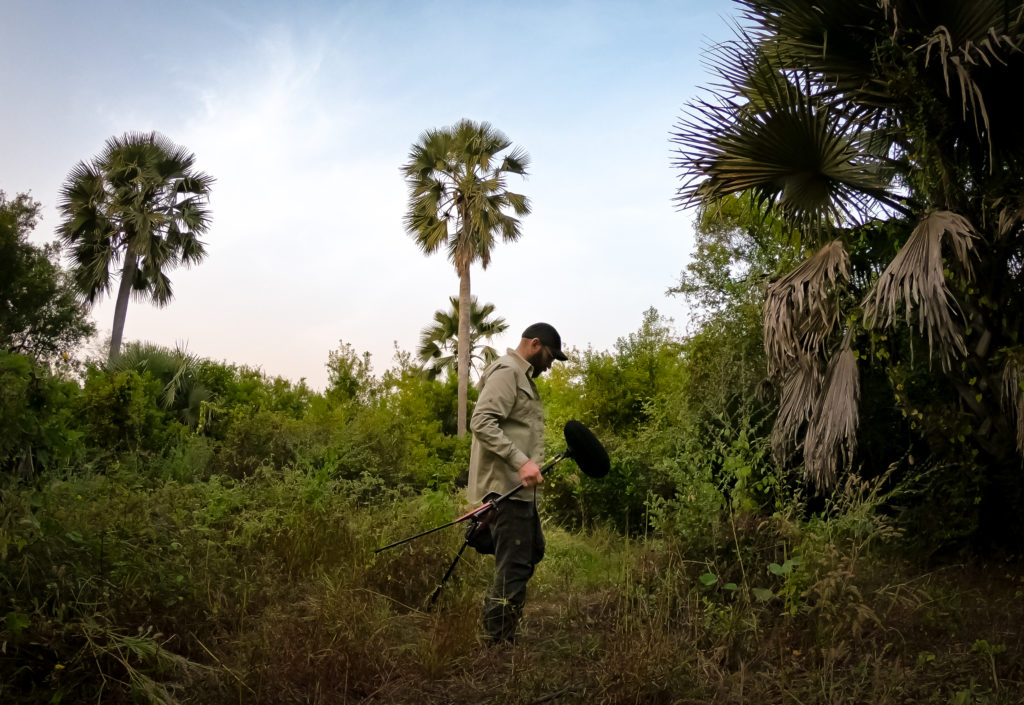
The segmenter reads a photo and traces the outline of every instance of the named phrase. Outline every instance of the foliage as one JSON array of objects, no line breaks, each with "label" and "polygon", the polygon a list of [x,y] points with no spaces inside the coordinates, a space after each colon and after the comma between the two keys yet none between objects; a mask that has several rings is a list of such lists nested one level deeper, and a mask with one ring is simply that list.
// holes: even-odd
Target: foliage
[{"label": "foliage", "polygon": [[29,243],[28,238],[38,221],[40,205],[26,194],[19,194],[10,200],[0,190],[0,347],[10,352],[30,355],[40,361],[51,362],[66,359],[82,341],[94,332],[85,310],[77,300],[74,287],[58,264],[60,252],[59,246],[54,244],[39,248]]},{"label": "foliage", "polygon": [[135,455],[157,453],[162,449],[171,429],[168,416],[160,407],[158,400],[163,392],[162,385],[148,374],[131,370],[107,372],[98,368],[89,368],[76,409],[79,420],[86,432],[87,443],[104,459],[123,454]]},{"label": "foliage", "polygon": [[182,346],[173,350],[153,344],[132,343],[127,346],[120,357],[108,366],[113,371],[134,370],[141,373],[146,371],[163,386],[158,401],[162,409],[175,415],[181,421],[191,427],[197,426],[201,420],[204,404],[210,401],[213,393],[199,382],[200,361],[196,356],[189,354]]},{"label": "foliage", "polygon": [[78,393],[78,385],[55,376],[30,357],[0,350],[0,479],[11,474],[28,480],[38,471],[61,468],[81,457],[83,450],[83,433],[76,425],[74,406]]},{"label": "foliage", "polygon": [[769,703],[849,701],[878,703],[978,701],[1006,705],[1020,701],[1020,592],[1024,579],[1018,564],[974,564],[922,571],[892,556],[890,549],[898,539],[880,508],[877,484],[848,483],[822,515],[806,523],[784,514],[754,521],[734,513],[706,555],[668,537],[628,538],[605,529],[577,534],[547,526],[548,552],[533,578],[522,643],[498,652],[477,647],[475,622],[491,559],[468,553],[433,611],[422,606],[461,541],[461,531],[442,531],[377,555],[374,547],[445,522],[460,508],[447,491],[399,496],[368,477],[344,481],[323,470],[293,468],[237,480],[216,476],[192,482],[147,479],[130,471],[47,480],[34,487],[0,484],[1,637],[0,698],[14,705],[47,701],[179,703],[336,701],[520,703],[555,698],[568,703],[670,702],[681,693],[704,703],[724,699]]},{"label": "foliage", "polygon": [[699,206],[694,227],[695,247],[689,263],[681,274],[679,283],[668,290],[668,294],[684,296],[700,322],[705,324],[709,317],[754,300],[763,301],[764,291],[769,281],[795,264],[792,247],[798,235],[745,192]]},{"label": "foliage", "polygon": [[665,473],[654,466],[661,461],[644,452],[644,444],[639,436],[650,419],[658,399],[674,386],[681,370],[680,345],[673,337],[667,321],[652,308],[645,312],[641,329],[616,341],[615,352],[573,351],[568,362],[553,368],[547,379],[537,381],[547,405],[547,446],[550,451],[564,448],[562,430],[566,421],[576,419],[588,426],[606,446],[612,460],[612,473],[598,482],[577,474],[560,477],[567,470],[560,470],[544,486],[545,497],[565,522],[590,524],[594,519],[610,520],[623,529],[628,524],[635,530],[644,528],[644,504],[650,492],[661,492],[667,490]]},{"label": "foliage", "polygon": [[329,374],[326,396],[334,401],[349,401],[357,399],[366,399],[374,393],[371,358],[370,353],[365,353],[360,357],[351,345],[340,341],[340,349],[330,351],[327,366]]},{"label": "foliage", "polygon": [[209,229],[210,215],[207,204],[213,179],[194,169],[195,156],[156,132],[132,133],[108,139],[102,152],[90,162],[79,162],[69,174],[60,192],[61,238],[70,250],[75,286],[90,304],[112,289],[111,270],[120,267],[121,275],[116,302],[110,353],[111,362],[119,355],[129,295],[151,299],[157,306],[165,306],[174,296],[167,271],[174,266],[199,264],[205,256],[204,244],[199,238]]},{"label": "foliage", "polygon": [[[1022,189],[1024,144],[1015,126],[1017,110],[1004,91],[1024,67],[1024,25],[1018,4],[990,1],[961,4],[918,2],[834,2],[819,4],[742,0],[743,17],[734,40],[713,48],[710,57],[718,84],[692,103],[677,128],[678,164],[686,180],[679,199],[711,211],[721,199],[738,194],[792,231],[790,260],[767,290],[764,330],[769,369],[777,378],[781,400],[772,444],[781,463],[799,448],[807,478],[822,490],[832,490],[857,463],[864,416],[881,417],[867,406],[884,395],[863,396],[862,375],[883,380],[896,365],[923,369],[942,401],[931,418],[950,421],[939,433],[947,439],[958,439],[964,412],[972,417],[968,455],[976,472],[984,473],[982,502],[1006,516],[1018,514],[1022,485],[1017,467],[1024,447],[1017,444],[1014,385],[1005,383],[1021,330]],[[958,458],[935,449],[925,466],[950,464]]]}]

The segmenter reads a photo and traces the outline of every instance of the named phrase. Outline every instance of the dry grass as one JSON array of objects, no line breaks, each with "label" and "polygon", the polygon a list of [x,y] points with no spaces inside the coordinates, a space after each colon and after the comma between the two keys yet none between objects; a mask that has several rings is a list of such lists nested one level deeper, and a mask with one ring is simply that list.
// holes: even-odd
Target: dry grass
[{"label": "dry grass", "polygon": [[[382,535],[401,535],[456,509],[438,497],[420,497],[373,510],[343,504],[291,507],[287,494],[259,496],[265,512],[258,520],[246,514],[247,501],[234,502],[235,524],[218,514],[219,533],[184,523],[175,529],[161,508],[192,518],[187,494],[161,495],[124,506],[124,525],[149,516],[153,541],[137,563],[108,536],[105,577],[87,576],[90,564],[80,549],[90,538],[37,535],[33,543],[9,552],[2,584],[31,622],[15,635],[9,615],[2,640],[0,702],[66,702],[455,704],[614,703],[983,703],[999,705],[1024,702],[1023,567],[1019,562],[965,565],[925,571],[886,556],[884,548],[896,535],[872,510],[874,488],[853,482],[840,491],[826,518],[808,522],[740,515],[726,517],[731,543],[714,547],[711,556],[694,556],[677,539],[627,539],[609,531],[579,534],[548,528],[549,551],[532,582],[520,641],[512,647],[484,648],[477,636],[477,621],[493,558],[469,554],[433,610],[422,605],[461,541],[461,531],[439,532],[388,554],[372,554]],[[182,602],[160,603],[158,585],[187,562],[192,571],[182,580]],[[32,595],[48,602],[32,612],[17,590],[32,580]],[[72,512],[78,487],[53,498],[63,512]],[[83,614],[104,614],[103,627],[82,632]],[[223,489],[200,500],[223,505]],[[109,566],[124,563],[120,579]]]},{"label": "dry grass", "polygon": [[[251,689],[244,702],[422,703],[750,703],[1018,703],[1023,695],[1020,593],[1024,579],[1019,565],[964,565],[918,574],[897,563],[880,562],[862,539],[822,535],[813,538],[817,553],[790,577],[772,584],[767,570],[752,570],[751,584],[772,585],[776,596],[765,603],[752,598],[743,584],[734,593],[719,587],[707,589],[696,578],[705,566],[683,560],[668,546],[595,537],[595,544],[615,553],[619,570],[607,574],[611,562],[567,575],[567,558],[584,538],[555,531],[550,536],[555,560],[549,570],[541,563],[525,615],[521,641],[512,647],[485,648],[476,639],[476,619],[489,559],[472,556],[466,577],[434,612],[408,608],[377,592],[337,590],[325,576],[306,587],[311,594],[287,610],[272,610],[256,621],[263,645],[238,671]],[[759,524],[740,529],[740,543],[753,539],[761,552],[782,529]],[[795,609],[787,609],[786,581],[796,584]]]}]

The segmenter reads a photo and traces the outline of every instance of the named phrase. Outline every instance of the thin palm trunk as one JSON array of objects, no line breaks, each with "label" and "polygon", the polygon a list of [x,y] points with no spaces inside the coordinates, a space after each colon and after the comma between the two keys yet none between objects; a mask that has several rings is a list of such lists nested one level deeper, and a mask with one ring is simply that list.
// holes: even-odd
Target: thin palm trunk
[{"label": "thin palm trunk", "polygon": [[115,307],[108,362],[112,363],[119,357],[128,305],[138,265],[138,257],[128,252],[125,256],[125,262],[118,291]]},{"label": "thin palm trunk", "polygon": [[460,273],[460,286],[459,299],[460,303],[458,331],[458,363],[457,367],[458,381],[457,401],[458,405],[457,436],[461,437],[465,435],[467,427],[468,388],[470,357],[470,313],[471,303],[470,280],[470,267],[466,265]]}]

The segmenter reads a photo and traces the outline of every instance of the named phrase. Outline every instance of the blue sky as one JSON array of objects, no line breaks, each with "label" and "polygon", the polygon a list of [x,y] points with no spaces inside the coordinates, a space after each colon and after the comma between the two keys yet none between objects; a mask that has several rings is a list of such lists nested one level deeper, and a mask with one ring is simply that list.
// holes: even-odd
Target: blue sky
[{"label": "blue sky", "polygon": [[[459,289],[454,269],[442,254],[426,258],[401,226],[408,194],[398,169],[423,130],[452,124],[463,117],[493,123],[532,156],[529,178],[512,185],[533,200],[519,243],[498,245],[488,270],[472,269],[473,293],[507,319],[511,334],[497,343],[503,348],[536,319],[552,322],[570,347],[606,349],[639,327],[643,311],[652,305],[686,329],[686,303],[663,292],[676,281],[692,250],[691,213],[678,211],[672,201],[679,175],[670,167],[669,131],[698,86],[711,81],[699,59],[709,42],[728,38],[735,7],[726,0],[659,2],[174,2],[62,2],[2,0],[0,95],[0,188],[10,195],[28,190],[45,208],[35,241],[53,240],[59,187],[75,163],[99,153],[108,136],[155,129],[197,154],[198,167],[215,177],[207,261],[195,268],[171,273],[176,299],[164,310],[136,301],[129,306],[125,337],[173,346],[181,342],[200,356],[260,367],[269,373],[324,386],[328,353],[343,341],[372,354],[377,373],[391,366],[394,346],[413,351],[420,331]],[[92,313],[101,333],[108,336],[113,303],[106,299]]]}]

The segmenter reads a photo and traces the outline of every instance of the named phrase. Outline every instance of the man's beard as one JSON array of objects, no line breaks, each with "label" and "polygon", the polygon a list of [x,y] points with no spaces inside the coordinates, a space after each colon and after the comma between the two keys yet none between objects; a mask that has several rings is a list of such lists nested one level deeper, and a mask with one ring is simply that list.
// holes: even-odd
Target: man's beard
[{"label": "man's beard", "polygon": [[538,378],[543,372],[540,367],[544,359],[544,353],[542,349],[535,354],[525,359],[532,367],[532,378]]}]

